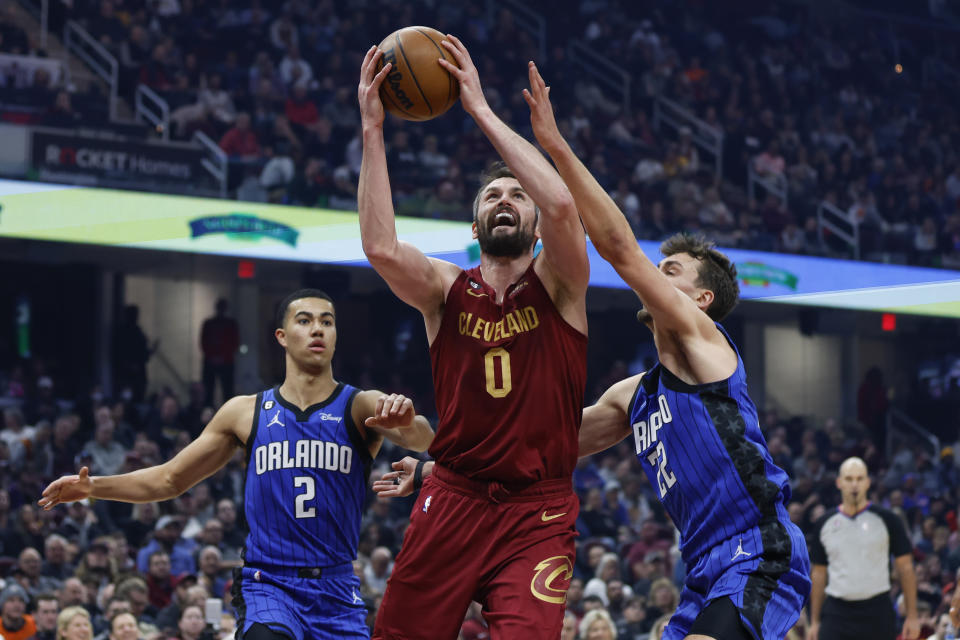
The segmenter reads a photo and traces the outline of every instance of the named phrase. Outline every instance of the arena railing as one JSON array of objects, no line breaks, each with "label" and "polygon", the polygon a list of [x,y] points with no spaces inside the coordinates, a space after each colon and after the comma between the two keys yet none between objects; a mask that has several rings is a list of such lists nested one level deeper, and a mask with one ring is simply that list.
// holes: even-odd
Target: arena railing
[{"label": "arena railing", "polygon": [[748,162],[748,196],[751,201],[756,201],[756,197],[757,187],[761,187],[767,192],[772,194],[780,200],[785,209],[789,204],[788,191],[788,183],[784,175],[772,176],[765,176],[758,173],[754,166],[755,157],[751,157]]},{"label": "arena railing", "polygon": [[886,456],[888,460],[892,459],[895,443],[901,441],[911,444],[922,444],[931,449],[931,459],[936,460],[940,459],[941,448],[939,439],[933,434],[911,418],[904,412],[896,408],[890,407],[886,415],[887,436],[885,445],[886,449]]},{"label": "arena railing", "polygon": [[102,45],[97,41],[76,21],[70,20],[65,24],[63,41],[65,48],[80,59],[99,77],[108,84],[110,90],[109,115],[111,120],[116,120],[118,101],[119,75],[119,64],[116,58]]},{"label": "arena railing", "polygon": [[567,54],[571,62],[580,67],[589,78],[601,84],[618,96],[624,113],[630,113],[631,97],[631,78],[629,73],[621,66],[595,51],[592,47],[580,41],[572,40],[567,43]]},{"label": "arena railing", "polygon": [[537,43],[538,54],[540,63],[546,63],[546,20],[541,14],[522,3],[515,0],[486,0],[487,22],[493,27],[496,23],[496,15],[498,10],[505,9],[514,15],[518,25],[534,37]]},{"label": "arena railing", "polygon": [[825,229],[831,233],[851,248],[854,259],[860,260],[860,245],[859,222],[849,213],[824,200],[819,205],[817,211],[817,229],[819,245],[822,251],[826,251],[825,240]]},{"label": "arena railing", "polygon": [[169,140],[170,124],[170,110],[168,102],[146,85],[140,83],[136,90],[134,98],[135,108],[135,117],[138,122],[146,122],[152,125],[165,141]]},{"label": "arena railing", "polygon": [[199,142],[206,150],[211,155],[201,160],[201,164],[208,173],[219,183],[220,198],[227,198],[228,162],[228,156],[212,139],[201,131],[196,131],[192,139]]},{"label": "arena railing", "polygon": [[688,127],[691,132],[692,141],[699,149],[712,155],[714,159],[715,174],[718,181],[722,179],[723,173],[723,153],[724,133],[722,129],[713,126],[696,116],[687,108],[659,94],[654,101],[653,120],[654,128],[659,131],[662,123],[668,125],[678,133],[682,127]]}]

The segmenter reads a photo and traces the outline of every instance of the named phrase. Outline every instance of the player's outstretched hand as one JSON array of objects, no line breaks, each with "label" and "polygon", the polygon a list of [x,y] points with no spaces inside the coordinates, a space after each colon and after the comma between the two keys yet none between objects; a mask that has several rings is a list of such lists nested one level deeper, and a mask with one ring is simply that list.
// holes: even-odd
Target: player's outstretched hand
[{"label": "player's outstretched hand", "polygon": [[401,394],[385,394],[378,397],[375,413],[365,420],[365,425],[369,427],[391,428],[406,427],[411,425],[415,417],[415,413],[412,400]]},{"label": "player's outstretched hand", "polygon": [[549,152],[558,148],[563,142],[555,117],[549,97],[550,88],[545,83],[534,62],[530,61],[528,65],[528,72],[530,88],[523,90],[523,96],[530,108],[532,129],[537,140],[543,148]]},{"label": "player's outstretched hand", "polygon": [[440,44],[451,53],[456,61],[456,65],[443,58],[438,59],[439,64],[458,80],[460,85],[460,100],[465,111],[472,115],[487,104],[482,89],[478,72],[465,45],[455,36],[448,33]]},{"label": "player's outstretched hand", "polygon": [[383,52],[375,45],[366,52],[361,68],[361,75],[358,90],[358,97],[360,106],[362,125],[367,126],[378,126],[383,123],[385,115],[383,106],[379,96],[380,86],[392,67],[391,63],[386,63],[380,71],[376,72],[377,63]]},{"label": "player's outstretched hand", "polygon": [[404,497],[414,492],[413,482],[415,469],[419,461],[415,458],[408,456],[391,464],[394,470],[385,474],[373,483],[373,489],[379,497]]},{"label": "player's outstretched hand", "polygon": [[51,509],[58,504],[78,501],[89,497],[92,489],[92,483],[89,477],[89,470],[86,466],[81,468],[78,475],[72,475],[64,476],[50,484],[43,492],[38,504],[46,510]]}]

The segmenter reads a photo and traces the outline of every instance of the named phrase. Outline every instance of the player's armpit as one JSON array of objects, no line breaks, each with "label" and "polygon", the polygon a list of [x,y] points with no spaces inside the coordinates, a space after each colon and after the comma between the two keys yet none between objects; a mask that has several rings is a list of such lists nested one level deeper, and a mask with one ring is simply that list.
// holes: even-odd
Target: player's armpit
[{"label": "player's armpit", "polygon": [[578,456],[582,457],[602,451],[620,442],[632,433],[629,421],[630,402],[643,374],[638,374],[613,384],[595,404],[584,409],[579,436],[579,447]]}]

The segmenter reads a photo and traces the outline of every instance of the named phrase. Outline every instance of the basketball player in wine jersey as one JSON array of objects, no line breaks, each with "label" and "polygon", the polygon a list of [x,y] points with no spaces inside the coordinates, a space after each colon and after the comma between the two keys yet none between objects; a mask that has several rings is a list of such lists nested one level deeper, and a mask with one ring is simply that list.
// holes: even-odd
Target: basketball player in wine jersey
[{"label": "basketball player in wine jersey", "polygon": [[[587,329],[585,296],[589,275],[584,233],[570,194],[546,158],[494,114],[483,97],[478,74],[464,45],[451,35],[443,43],[460,67],[441,62],[460,82],[462,104],[506,163],[487,175],[473,205],[473,232],[481,247],[480,266],[468,270],[426,256],[414,246],[397,240],[383,136],[384,112],[377,91],[390,66],[375,74],[379,51],[371,47],[362,65],[359,93],[363,130],[363,160],[359,186],[359,211],[363,248],[370,262],[398,296],[423,314],[430,350],[439,416],[437,436],[429,450],[436,462],[419,495],[375,625],[374,638],[455,640],[471,600],[480,601],[493,638],[556,639],[561,631],[567,585],[573,574],[575,524],[579,505],[572,489],[586,372]],[[543,250],[534,258],[536,239],[542,239]]]},{"label": "basketball player in wine jersey", "polygon": [[45,508],[90,497],[136,503],[170,500],[224,467],[239,446],[246,449],[244,511],[249,530],[243,552],[244,566],[234,572],[233,601],[239,617],[236,637],[240,640],[294,640],[368,638],[366,611],[352,563],[356,556],[370,464],[385,438],[406,448],[423,451],[434,437],[427,419],[416,415],[409,398],[360,390],[334,379],[331,370],[337,335],[334,304],[322,290],[304,289],[289,295],[278,308],[276,338],[285,351],[286,375],[283,384],[255,395],[235,396],[222,406],[197,439],[164,464],[116,476],[89,477],[86,466],[78,474],[58,479],[45,489],[40,504]]}]

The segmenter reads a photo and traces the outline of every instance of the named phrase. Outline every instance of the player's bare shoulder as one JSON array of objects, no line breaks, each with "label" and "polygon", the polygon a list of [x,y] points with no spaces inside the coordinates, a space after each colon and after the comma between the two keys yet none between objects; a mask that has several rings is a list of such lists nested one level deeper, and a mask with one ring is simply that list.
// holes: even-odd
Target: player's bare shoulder
[{"label": "player's bare shoulder", "polygon": [[444,260],[428,257],[428,259],[433,266],[439,278],[442,289],[442,297],[441,306],[453,284],[463,270],[460,266]]},{"label": "player's bare shoulder", "polygon": [[247,443],[252,427],[253,419],[256,409],[257,395],[240,395],[227,400],[216,413],[206,428],[226,434],[231,434],[243,445]]}]

